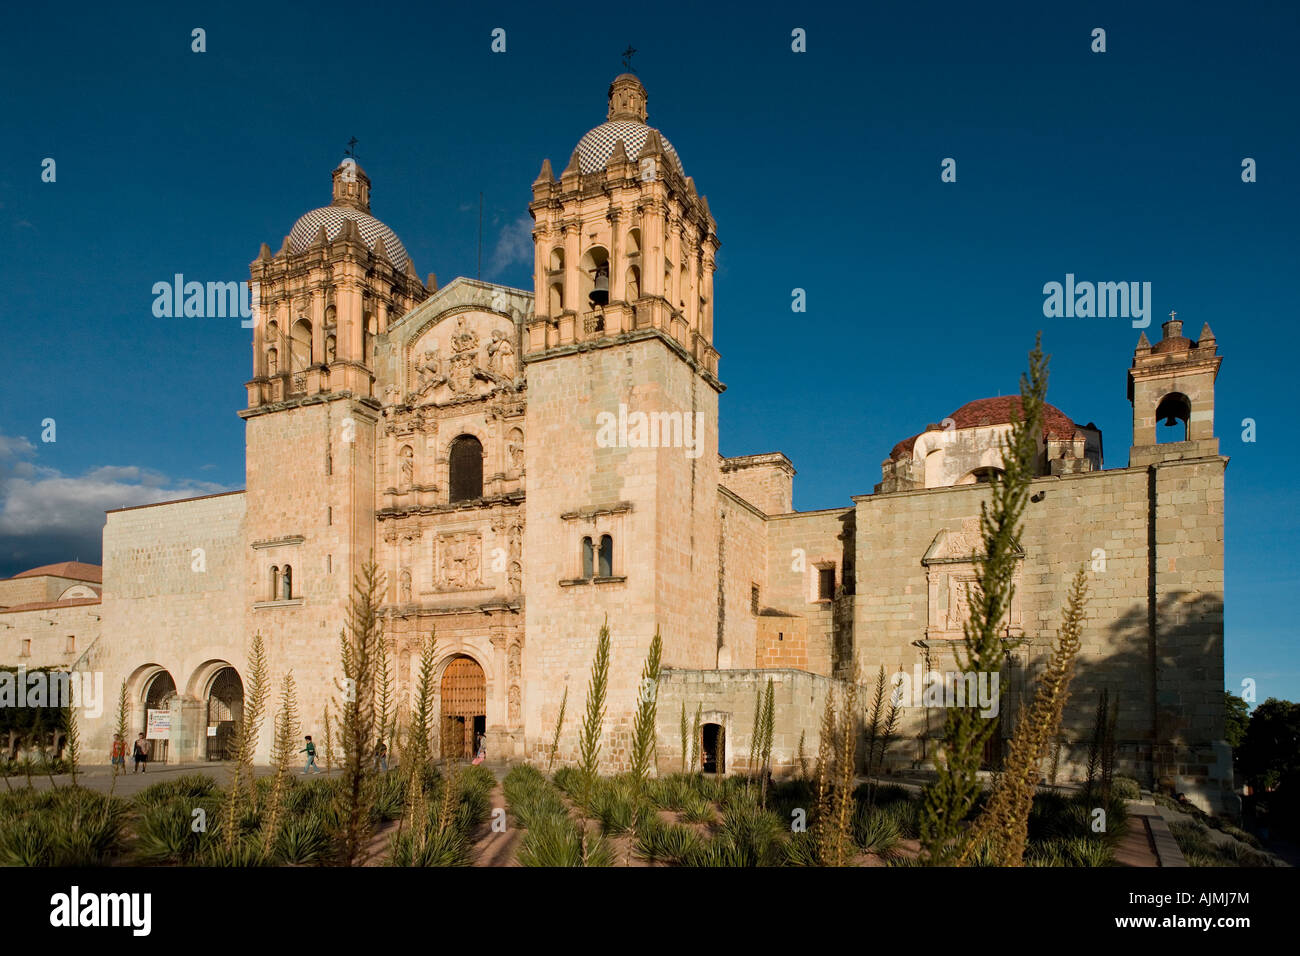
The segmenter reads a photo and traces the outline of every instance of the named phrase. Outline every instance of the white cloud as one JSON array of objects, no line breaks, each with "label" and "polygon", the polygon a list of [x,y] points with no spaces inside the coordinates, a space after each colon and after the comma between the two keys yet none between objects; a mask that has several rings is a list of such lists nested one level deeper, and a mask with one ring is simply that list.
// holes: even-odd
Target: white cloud
[{"label": "white cloud", "polygon": [[33,566],[67,560],[99,561],[102,532],[107,510],[204,495],[229,490],[216,483],[184,479],[178,480],[140,466],[98,466],[79,476],[66,476],[58,470],[20,459],[32,456],[36,450],[26,438],[0,435],[0,576],[6,576]]},{"label": "white cloud", "polygon": [[498,274],[516,264],[532,265],[534,250],[532,234],[533,222],[531,215],[523,215],[511,223],[507,224],[499,235],[490,266],[491,274]]}]

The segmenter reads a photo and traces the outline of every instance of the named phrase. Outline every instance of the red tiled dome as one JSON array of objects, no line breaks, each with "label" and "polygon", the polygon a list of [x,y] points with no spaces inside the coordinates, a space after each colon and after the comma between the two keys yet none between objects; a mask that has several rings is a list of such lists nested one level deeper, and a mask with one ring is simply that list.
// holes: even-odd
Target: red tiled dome
[{"label": "red tiled dome", "polygon": [[[947,416],[953,420],[957,429],[1006,424],[1012,422],[1012,412],[1021,413],[1020,395],[1009,395],[976,400],[969,402]],[[1054,406],[1046,404],[1044,410],[1044,437],[1072,438],[1076,430],[1075,422]],[[916,440],[922,436],[922,432],[896,444],[890,454],[892,460],[901,460],[910,457]]]}]

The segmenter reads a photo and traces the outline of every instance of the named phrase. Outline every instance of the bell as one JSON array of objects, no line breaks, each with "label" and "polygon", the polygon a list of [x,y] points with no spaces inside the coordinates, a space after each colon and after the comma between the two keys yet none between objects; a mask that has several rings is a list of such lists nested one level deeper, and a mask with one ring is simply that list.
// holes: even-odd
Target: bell
[{"label": "bell", "polygon": [[603,305],[607,304],[609,300],[609,268],[606,262],[596,267],[594,275],[594,287],[589,297],[592,304]]}]

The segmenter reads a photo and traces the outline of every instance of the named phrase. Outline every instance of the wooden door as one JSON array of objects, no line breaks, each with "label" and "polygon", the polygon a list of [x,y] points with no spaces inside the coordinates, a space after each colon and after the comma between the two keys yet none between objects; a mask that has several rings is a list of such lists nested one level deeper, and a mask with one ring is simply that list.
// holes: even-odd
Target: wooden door
[{"label": "wooden door", "polygon": [[442,751],[444,758],[463,759],[473,755],[475,718],[486,716],[486,685],[484,672],[479,664],[469,657],[457,657],[450,662],[444,671],[441,683]]}]

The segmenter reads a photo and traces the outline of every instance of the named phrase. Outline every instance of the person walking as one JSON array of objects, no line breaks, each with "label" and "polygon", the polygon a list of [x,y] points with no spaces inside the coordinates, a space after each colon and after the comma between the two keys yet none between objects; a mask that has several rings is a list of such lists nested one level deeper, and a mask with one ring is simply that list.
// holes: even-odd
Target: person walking
[{"label": "person walking", "polygon": [[305,747],[299,753],[307,753],[307,763],[303,773],[305,775],[311,772],[319,773],[320,771],[315,762],[316,749],[310,734],[305,737]]},{"label": "person walking", "polygon": [[150,744],[146,738],[144,733],[140,733],[134,744],[133,750],[134,772],[147,772],[147,763],[149,759]]},{"label": "person walking", "polygon": [[111,761],[113,768],[115,774],[120,767],[124,771],[125,753],[125,744],[120,734],[114,734],[111,750]]}]

